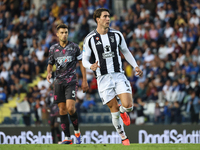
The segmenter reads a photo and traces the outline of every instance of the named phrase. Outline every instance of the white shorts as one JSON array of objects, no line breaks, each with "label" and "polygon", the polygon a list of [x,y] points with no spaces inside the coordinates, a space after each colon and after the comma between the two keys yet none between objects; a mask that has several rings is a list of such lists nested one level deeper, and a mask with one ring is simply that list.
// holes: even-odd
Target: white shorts
[{"label": "white shorts", "polygon": [[98,77],[97,80],[99,94],[103,104],[105,104],[109,102],[111,100],[117,95],[124,93],[128,93],[132,94],[132,89],[130,83],[127,79],[125,75],[122,73],[110,73],[112,74],[108,74]]}]

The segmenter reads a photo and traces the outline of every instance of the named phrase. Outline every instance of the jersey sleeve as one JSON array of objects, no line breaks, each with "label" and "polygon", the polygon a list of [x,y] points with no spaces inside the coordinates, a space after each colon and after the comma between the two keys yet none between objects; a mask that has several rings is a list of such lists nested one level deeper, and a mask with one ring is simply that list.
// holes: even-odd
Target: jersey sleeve
[{"label": "jersey sleeve", "polygon": [[83,55],[88,56],[90,57],[91,55],[91,47],[88,45],[90,45],[89,41],[90,42],[89,38],[87,38],[84,40],[83,49]]},{"label": "jersey sleeve", "polygon": [[129,50],[126,43],[124,38],[122,34],[121,33],[120,31],[118,35],[119,35],[119,43],[120,49],[126,60],[131,66],[135,68],[135,67],[139,67],[138,66],[135,59]]},{"label": "jersey sleeve", "polygon": [[90,46],[91,42],[90,44],[90,38],[85,38],[83,46],[83,58],[82,63],[84,67],[90,69],[91,65],[93,65],[89,62],[89,58],[90,60],[92,50],[91,49],[91,44]]},{"label": "jersey sleeve", "polygon": [[76,47],[77,54],[76,52],[76,58],[78,61],[82,60],[82,53],[78,45]]},{"label": "jersey sleeve", "polygon": [[48,64],[53,65],[55,64],[55,61],[53,53],[54,55],[54,46],[51,46],[49,52],[49,59]]}]

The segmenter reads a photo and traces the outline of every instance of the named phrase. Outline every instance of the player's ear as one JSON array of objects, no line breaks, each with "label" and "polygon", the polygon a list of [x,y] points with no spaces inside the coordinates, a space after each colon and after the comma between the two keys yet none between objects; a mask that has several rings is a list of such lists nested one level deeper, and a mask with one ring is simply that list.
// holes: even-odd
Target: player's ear
[{"label": "player's ear", "polygon": [[96,18],[97,24],[100,18]]}]

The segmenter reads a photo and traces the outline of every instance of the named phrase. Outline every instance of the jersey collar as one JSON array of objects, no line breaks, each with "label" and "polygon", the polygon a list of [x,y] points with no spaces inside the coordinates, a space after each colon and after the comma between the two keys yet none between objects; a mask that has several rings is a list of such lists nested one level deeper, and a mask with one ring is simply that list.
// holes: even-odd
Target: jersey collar
[{"label": "jersey collar", "polygon": [[60,47],[64,49],[65,48],[72,42],[68,41],[67,45],[64,47],[61,46],[60,43],[58,43]]}]

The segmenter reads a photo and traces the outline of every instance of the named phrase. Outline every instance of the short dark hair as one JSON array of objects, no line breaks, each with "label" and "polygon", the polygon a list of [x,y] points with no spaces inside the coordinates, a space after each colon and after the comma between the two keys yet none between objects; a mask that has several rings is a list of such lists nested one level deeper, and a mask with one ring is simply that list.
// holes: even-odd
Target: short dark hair
[{"label": "short dark hair", "polygon": [[68,26],[65,24],[58,24],[56,28],[57,32],[60,28],[63,28],[68,29]]},{"label": "short dark hair", "polygon": [[93,15],[93,18],[96,23],[97,23],[96,18],[100,18],[102,12],[105,11],[106,11],[110,14],[109,10],[105,8],[100,8],[96,10],[95,11]]}]

